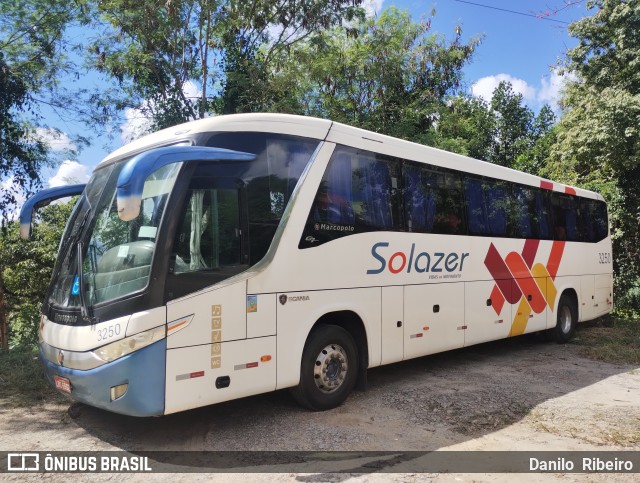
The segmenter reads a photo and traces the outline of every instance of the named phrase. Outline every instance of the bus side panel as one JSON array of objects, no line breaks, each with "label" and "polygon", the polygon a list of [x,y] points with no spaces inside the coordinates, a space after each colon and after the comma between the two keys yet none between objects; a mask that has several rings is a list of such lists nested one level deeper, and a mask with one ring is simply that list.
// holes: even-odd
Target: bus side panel
[{"label": "bus side panel", "polygon": [[276,337],[272,336],[259,338],[173,349],[167,350],[166,391],[165,415],[171,413],[275,390],[276,381]]},{"label": "bus side panel", "polygon": [[276,294],[260,294],[258,295],[247,295],[247,338],[263,337],[265,336],[276,335],[276,307],[277,299]]},{"label": "bus side panel", "polygon": [[447,283],[416,285],[406,286],[404,295],[405,333],[405,340],[404,359],[408,359],[434,353],[461,347],[464,345],[464,283]]},{"label": "bus side panel", "polygon": [[595,275],[595,289],[594,312],[594,317],[602,315],[612,310],[613,308],[613,280],[611,275],[607,274],[603,275]]},{"label": "bus side panel", "polygon": [[342,311],[353,311],[363,322],[367,338],[369,353],[369,367],[378,366],[381,358],[380,340],[381,310],[380,287],[364,289],[350,289],[283,293],[278,294],[277,315],[278,351],[277,370],[278,374],[277,389],[296,386],[299,382],[301,359],[306,340],[313,325],[325,314]]},{"label": "bus side panel", "polygon": [[581,278],[580,293],[581,302],[580,303],[579,318],[580,322],[594,319],[596,301],[595,300],[595,275],[583,275]]},{"label": "bus side panel", "polygon": [[509,336],[512,320],[512,306],[505,302],[494,280],[489,281],[465,282],[465,324],[467,328],[465,332],[465,346],[505,338]]},{"label": "bus side panel", "polygon": [[[174,348],[229,341],[246,338],[246,321],[247,317],[246,300],[246,281],[242,281],[173,301],[167,303],[167,320],[169,322],[167,348]],[[191,321],[187,326],[172,333],[171,322],[177,321],[190,315],[194,315]]]},{"label": "bus side panel", "polygon": [[404,286],[381,287],[382,305],[381,336],[381,364],[393,363],[403,360],[404,346],[404,290]]}]

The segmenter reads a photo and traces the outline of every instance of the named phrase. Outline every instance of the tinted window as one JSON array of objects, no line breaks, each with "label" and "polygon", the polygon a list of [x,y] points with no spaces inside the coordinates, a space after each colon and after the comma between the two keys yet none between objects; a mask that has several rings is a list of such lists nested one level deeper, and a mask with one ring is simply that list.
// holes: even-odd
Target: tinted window
[{"label": "tinted window", "polygon": [[404,201],[406,226],[409,231],[427,233],[461,233],[464,229],[462,208],[463,204],[460,179],[454,174],[425,168],[408,162],[404,168]]},{"label": "tinted window", "polygon": [[399,170],[399,163],[391,158],[364,151],[359,151],[351,148],[337,147],[333,155],[315,198],[301,243],[301,247],[315,246],[345,235],[373,231],[398,229],[400,225],[397,214],[395,195],[399,182],[397,174]]},{"label": "tinted window", "polygon": [[580,199],[580,213],[585,242],[598,242],[608,236],[608,221],[607,217],[606,204],[602,201],[586,199]]},{"label": "tinted window", "polygon": [[210,146],[247,152],[257,155],[256,162],[252,164],[252,171],[245,176],[250,179],[247,185],[248,221],[250,264],[252,265],[264,257],[270,245],[285,208],[302,173],[318,144],[317,140],[267,133],[225,132],[213,134],[206,143]]},{"label": "tinted window", "polygon": [[469,234],[474,235],[483,235],[506,236],[507,232],[507,215],[509,200],[507,186],[503,183],[491,180],[483,180],[476,178],[467,178],[465,181],[465,188]]},{"label": "tinted window", "polygon": [[580,241],[581,235],[578,222],[579,214],[576,198],[572,196],[564,195],[553,193],[551,201],[554,235],[555,240]]},{"label": "tinted window", "polygon": [[513,196],[509,214],[509,223],[512,236],[518,238],[527,238],[550,239],[549,218],[549,214],[546,207],[545,193],[541,190],[529,187],[518,185],[514,185],[512,190]]}]

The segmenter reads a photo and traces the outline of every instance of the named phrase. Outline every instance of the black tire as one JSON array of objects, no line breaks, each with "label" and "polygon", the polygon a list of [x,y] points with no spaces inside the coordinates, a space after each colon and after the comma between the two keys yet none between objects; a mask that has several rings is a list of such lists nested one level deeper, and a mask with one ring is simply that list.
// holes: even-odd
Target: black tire
[{"label": "black tire", "polygon": [[568,342],[573,337],[578,319],[577,309],[573,299],[567,295],[563,294],[560,298],[557,310],[557,322],[555,328],[551,329],[550,332],[551,338],[557,342],[563,344]]},{"label": "black tire", "polygon": [[306,342],[301,361],[299,385],[291,389],[291,393],[296,401],[303,406],[314,411],[320,411],[334,408],[342,404],[354,388],[357,379],[358,369],[358,352],[354,341],[351,335],[341,327],[333,325],[322,325],[312,331]]}]

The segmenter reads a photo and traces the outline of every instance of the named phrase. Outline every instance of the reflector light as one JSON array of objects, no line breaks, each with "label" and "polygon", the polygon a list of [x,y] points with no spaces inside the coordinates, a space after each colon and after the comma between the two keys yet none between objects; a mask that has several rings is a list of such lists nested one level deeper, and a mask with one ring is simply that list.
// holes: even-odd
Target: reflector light
[{"label": "reflector light", "polygon": [[123,384],[111,387],[110,392],[111,397],[111,401],[114,401],[122,397],[127,392],[128,388],[128,383],[124,383],[126,384]]},{"label": "reflector light", "polygon": [[190,378],[204,377],[204,371],[199,371],[197,372],[190,373]]},{"label": "reflector light", "polygon": [[246,368],[252,368],[257,367],[259,363],[257,362],[246,363]]},{"label": "reflector light", "polygon": [[422,333],[418,333],[417,335],[416,333],[416,337],[423,337],[423,334]]}]

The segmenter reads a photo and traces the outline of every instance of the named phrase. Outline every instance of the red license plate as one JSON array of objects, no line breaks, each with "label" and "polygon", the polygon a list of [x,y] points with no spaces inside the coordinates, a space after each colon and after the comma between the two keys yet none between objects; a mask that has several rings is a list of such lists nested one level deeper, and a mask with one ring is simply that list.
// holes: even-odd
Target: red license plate
[{"label": "red license plate", "polygon": [[71,393],[72,391],[71,383],[70,383],[69,379],[58,376],[54,376],[54,379],[55,387],[60,390],[67,393]]}]

